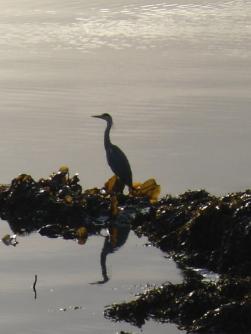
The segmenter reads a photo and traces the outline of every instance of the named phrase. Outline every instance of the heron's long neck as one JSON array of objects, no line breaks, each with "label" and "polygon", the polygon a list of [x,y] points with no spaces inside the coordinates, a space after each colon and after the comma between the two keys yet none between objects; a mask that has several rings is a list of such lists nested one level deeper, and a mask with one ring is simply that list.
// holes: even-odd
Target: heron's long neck
[{"label": "heron's long neck", "polygon": [[107,125],[104,135],[104,143],[105,149],[108,149],[110,144],[111,144],[110,137],[110,132],[112,125],[112,123],[110,122],[108,122]]}]

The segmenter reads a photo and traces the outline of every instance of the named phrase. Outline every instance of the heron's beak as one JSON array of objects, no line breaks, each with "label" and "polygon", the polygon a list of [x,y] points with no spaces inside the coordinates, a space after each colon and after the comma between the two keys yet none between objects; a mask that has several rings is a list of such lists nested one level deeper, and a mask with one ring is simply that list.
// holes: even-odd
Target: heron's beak
[{"label": "heron's beak", "polygon": [[97,118],[102,118],[101,115],[92,115],[92,117]]}]

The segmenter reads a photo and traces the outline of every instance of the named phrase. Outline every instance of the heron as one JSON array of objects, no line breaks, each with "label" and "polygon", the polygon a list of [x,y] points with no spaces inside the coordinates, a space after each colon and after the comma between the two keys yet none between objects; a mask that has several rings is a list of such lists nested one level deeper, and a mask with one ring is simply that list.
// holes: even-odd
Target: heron
[{"label": "heron", "polygon": [[91,116],[93,117],[102,119],[106,121],[107,125],[104,134],[104,144],[106,152],[107,161],[110,167],[116,176],[121,180],[123,184],[128,186],[130,190],[132,187],[132,173],[129,161],[123,151],[117,146],[111,143],[110,136],[110,131],[113,124],[112,116],[107,113],[103,113],[105,114]]}]

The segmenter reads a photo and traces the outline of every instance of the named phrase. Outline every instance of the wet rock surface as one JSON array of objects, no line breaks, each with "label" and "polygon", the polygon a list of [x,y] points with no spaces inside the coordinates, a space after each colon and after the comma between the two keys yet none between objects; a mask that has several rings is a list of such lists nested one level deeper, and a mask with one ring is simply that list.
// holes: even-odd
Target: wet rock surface
[{"label": "wet rock surface", "polygon": [[122,319],[140,327],[150,318],[163,322],[175,322],[180,328],[192,333],[250,333],[251,323],[250,315],[251,307],[251,301],[250,294],[251,282],[250,278],[243,279],[223,278],[216,282],[207,282],[198,277],[191,277],[194,275],[190,275],[182,284],[174,285],[169,283],[152,289],[147,291],[131,302],[112,305],[105,310],[105,316],[119,322]]},{"label": "wet rock surface", "polygon": [[206,267],[211,270],[221,273],[240,275],[251,275],[251,191],[230,194],[220,198],[212,196],[202,189],[201,191],[189,191],[177,197],[168,196],[159,201],[157,205],[152,208],[151,212],[143,217],[138,216],[131,224],[137,233],[147,235],[152,243],[165,251],[172,253],[176,261],[184,265],[191,265],[199,267]]},{"label": "wet rock surface", "polygon": [[0,212],[1,218],[8,221],[14,233],[20,234],[27,233],[38,230],[41,234],[50,237],[55,237],[62,236],[66,238],[74,238],[76,229],[85,226],[92,230],[99,229],[98,224],[94,224],[95,218],[109,213],[109,207],[110,203],[107,195],[101,195],[101,191],[97,189],[88,190],[83,193],[79,181],[78,175],[74,175],[71,179],[68,174],[68,170],[61,170],[53,174],[47,179],[41,179],[37,182],[29,175],[23,174],[12,180],[11,185],[0,188]]},{"label": "wet rock surface", "polygon": [[[69,176],[69,171],[67,167],[61,167],[58,172],[54,173],[47,179],[42,179],[35,181],[30,175],[22,174],[12,180],[11,185],[0,185],[0,216],[3,220],[7,220],[13,232],[17,234],[26,234],[35,231],[39,231],[42,235],[50,237],[57,237],[61,236],[67,239],[75,239],[77,230],[83,227],[87,229],[89,234],[99,232],[101,228],[107,227],[114,223],[120,222],[130,225],[131,220],[137,215],[137,212],[146,209],[151,205],[147,198],[130,196],[119,193],[115,195],[111,192],[106,190],[105,187],[101,189],[95,188],[83,191],[77,174],[72,177]],[[119,204],[121,210],[117,209]]]},{"label": "wet rock surface", "polygon": [[[230,194],[220,198],[212,196],[202,189],[201,191],[189,191],[177,197],[167,196],[161,200],[145,215],[138,215],[132,223],[132,228],[140,235],[147,235],[151,243],[172,255],[178,264],[184,271],[185,278],[182,284],[175,285],[167,283],[160,287],[155,287],[147,291],[131,302],[112,305],[105,310],[105,316],[117,321],[122,319],[141,327],[148,318],[163,322],[175,322],[180,328],[192,333],[237,333],[249,334],[251,329],[251,218],[251,194],[250,190],[243,192]],[[191,267],[207,268],[222,275],[218,279],[210,281],[195,272]]]},{"label": "wet rock surface", "polygon": [[[251,190],[229,194],[223,197],[212,196],[204,190],[196,191],[188,191],[176,197],[167,196],[156,202],[156,194],[159,190],[152,180],[143,184],[142,191],[138,190],[131,194],[114,193],[113,185],[103,189],[96,188],[83,191],[77,175],[70,177],[68,167],[62,167],[48,178],[35,181],[31,176],[23,174],[13,179],[10,185],[0,186],[0,215],[2,219],[7,220],[13,232],[18,235],[38,231],[41,235],[53,238],[77,239],[83,245],[89,236],[100,232],[104,227],[111,230],[106,242],[113,247],[126,242],[127,233],[120,233],[123,237],[120,242],[117,231],[111,227],[117,224],[127,225],[136,232],[138,236],[145,235],[153,245],[158,247],[174,258],[177,263],[184,271],[184,283],[176,285],[166,283],[159,287],[154,287],[130,302],[112,305],[106,308],[105,316],[116,321],[124,320],[141,327],[148,318],[163,322],[174,322],[187,331],[195,333],[250,333],[251,325],[251,208]],[[212,280],[206,279],[191,268],[206,268],[219,274],[219,278]],[[6,243],[13,245],[12,237],[4,236]],[[103,284],[108,280],[104,264],[104,277]],[[154,194],[151,198],[144,195],[149,193]]]}]

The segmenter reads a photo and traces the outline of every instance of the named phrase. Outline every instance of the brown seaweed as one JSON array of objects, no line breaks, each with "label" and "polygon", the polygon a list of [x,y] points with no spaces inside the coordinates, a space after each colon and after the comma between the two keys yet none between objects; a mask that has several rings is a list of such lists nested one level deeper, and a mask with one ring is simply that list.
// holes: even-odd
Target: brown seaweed
[{"label": "brown seaweed", "polygon": [[[0,217],[9,223],[14,235],[25,234],[37,231],[42,235],[52,238],[62,237],[66,239],[74,239],[83,245],[92,234],[98,234],[105,226],[111,233],[106,239],[101,255],[102,279],[99,284],[109,281],[105,264],[106,256],[125,243],[130,229],[134,230],[138,236],[145,235],[153,245],[160,248],[173,258],[184,271],[184,283],[176,285],[167,282],[159,287],[154,287],[128,303],[115,304],[106,308],[105,316],[116,321],[128,321],[140,327],[149,318],[164,322],[172,321],[192,333],[233,333],[246,334],[250,332],[251,292],[251,190],[234,193],[221,197],[213,196],[204,190],[188,191],[178,196],[168,195],[157,201],[159,187],[153,180],[147,181],[138,190],[125,195],[116,180],[112,179],[101,189],[97,188],[82,190],[77,173],[71,177],[68,169],[65,165],[48,178],[35,181],[30,175],[22,174],[12,180],[11,185],[0,185]],[[207,281],[189,268],[206,268],[221,275],[219,279],[214,281]],[[127,227],[121,241],[114,232],[119,224]],[[2,237],[9,245],[10,236]]]}]

